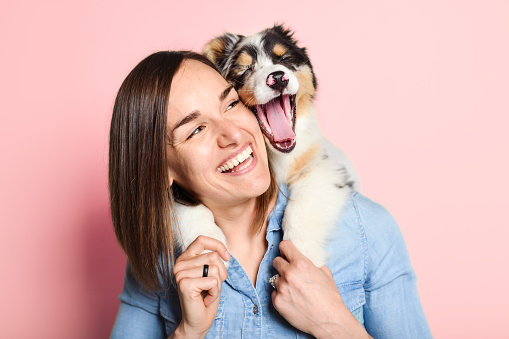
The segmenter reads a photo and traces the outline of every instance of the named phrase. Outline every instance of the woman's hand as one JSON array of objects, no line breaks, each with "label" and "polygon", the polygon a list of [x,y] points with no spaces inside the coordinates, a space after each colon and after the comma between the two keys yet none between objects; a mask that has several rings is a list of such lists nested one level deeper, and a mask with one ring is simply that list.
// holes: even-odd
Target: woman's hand
[{"label": "woman's hand", "polygon": [[[199,236],[196,240],[192,242],[184,253],[178,257],[173,270],[177,285],[182,313],[182,318],[181,322],[173,334],[170,338],[184,337],[201,338],[205,337],[217,314],[222,283],[227,277],[227,270],[222,260],[230,260],[230,256],[224,244],[217,240],[209,237]],[[208,273],[208,277],[203,277],[204,269],[204,265],[209,265]],[[204,254],[203,251],[211,251]]]},{"label": "woman's hand", "polygon": [[276,288],[272,295],[273,305],[286,320],[295,327],[318,338],[371,338],[362,326],[345,306],[333,279],[332,272],[325,266],[318,268],[308,259],[289,241],[282,241],[279,246],[282,257],[276,257],[272,263],[280,275],[275,281]]}]

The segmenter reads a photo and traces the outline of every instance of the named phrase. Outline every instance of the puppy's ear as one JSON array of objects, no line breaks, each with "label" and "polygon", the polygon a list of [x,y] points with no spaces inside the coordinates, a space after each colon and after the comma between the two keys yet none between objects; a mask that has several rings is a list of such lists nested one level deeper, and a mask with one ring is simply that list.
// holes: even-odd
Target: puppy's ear
[{"label": "puppy's ear", "polygon": [[268,30],[273,32],[281,36],[282,38],[287,39],[293,42],[293,43],[297,43],[296,42],[293,38],[293,36],[294,32],[292,30],[288,29],[287,29],[281,24],[274,24],[274,26],[273,27],[268,29]]},{"label": "puppy's ear", "polygon": [[237,43],[242,40],[245,36],[230,33],[226,33],[222,35],[213,39],[206,44],[203,50],[202,54],[206,56],[211,62],[215,64],[221,74],[227,67],[226,61],[228,59]]}]

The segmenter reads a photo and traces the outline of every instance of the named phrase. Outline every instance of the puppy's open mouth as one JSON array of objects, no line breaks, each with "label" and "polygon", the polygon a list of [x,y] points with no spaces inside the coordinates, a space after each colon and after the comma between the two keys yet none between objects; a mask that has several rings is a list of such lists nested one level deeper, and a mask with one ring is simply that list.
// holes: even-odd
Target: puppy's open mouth
[{"label": "puppy's open mouth", "polygon": [[262,131],[269,140],[273,147],[283,153],[288,153],[292,151],[296,145],[295,136],[295,118],[296,114],[295,95],[287,95],[280,95],[265,104],[260,105],[256,105],[252,108],[258,120]]}]

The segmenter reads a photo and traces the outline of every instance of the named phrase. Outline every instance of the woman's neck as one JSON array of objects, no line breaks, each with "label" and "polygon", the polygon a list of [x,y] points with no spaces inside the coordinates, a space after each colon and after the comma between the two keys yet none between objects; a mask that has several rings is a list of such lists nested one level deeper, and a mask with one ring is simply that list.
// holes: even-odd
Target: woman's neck
[{"label": "woman's neck", "polygon": [[244,202],[236,204],[232,206],[218,208],[210,207],[215,219],[216,224],[221,228],[228,240],[228,243],[233,244],[239,242],[244,243],[253,237],[254,233],[258,233],[253,227],[256,216],[256,199],[251,199]]},{"label": "woman's neck", "polygon": [[226,209],[215,209],[209,207],[214,215],[216,224],[221,228],[227,239],[227,245],[229,250],[232,254],[239,262],[246,272],[255,286],[256,278],[259,266],[267,247],[266,234],[268,214],[274,207],[276,202],[276,197],[274,197],[269,204],[267,214],[264,219],[264,223],[261,230],[254,224],[256,216],[256,212],[257,204],[255,199],[234,206],[230,206]]}]

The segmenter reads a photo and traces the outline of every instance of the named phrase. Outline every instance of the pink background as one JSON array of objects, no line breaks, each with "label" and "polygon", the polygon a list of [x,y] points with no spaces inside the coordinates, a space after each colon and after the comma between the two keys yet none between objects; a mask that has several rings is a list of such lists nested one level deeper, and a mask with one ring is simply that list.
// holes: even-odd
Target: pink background
[{"label": "pink background", "polygon": [[436,338],[508,338],[509,269],[508,232],[509,148],[509,6],[507,1],[316,1],[308,2],[258,1],[242,4],[219,1],[173,5],[168,1],[139,3],[131,1],[2,1],[0,5],[0,115],[0,338],[103,338],[109,335],[119,303],[117,297],[122,288],[125,259],[114,238],[108,210],[107,181],[108,131],[114,97],[124,77],[146,54],[163,49],[200,49],[207,40],[225,31],[250,34],[281,21],[296,30],[296,36],[308,49],[320,84],[316,105],[325,134],[349,155],[359,171],[364,194],[386,206],[398,220],[410,252],[425,313]]}]

